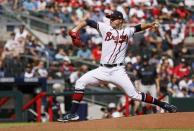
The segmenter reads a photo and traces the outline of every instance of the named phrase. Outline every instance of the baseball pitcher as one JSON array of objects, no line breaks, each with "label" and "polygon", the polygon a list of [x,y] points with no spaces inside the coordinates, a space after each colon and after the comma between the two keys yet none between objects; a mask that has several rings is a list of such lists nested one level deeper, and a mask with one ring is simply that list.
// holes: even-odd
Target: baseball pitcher
[{"label": "baseball pitcher", "polygon": [[122,12],[117,11],[113,11],[112,14],[106,16],[110,19],[110,25],[101,22],[97,22],[88,19],[84,21],[72,29],[69,33],[72,39],[74,45],[80,48],[82,44],[78,34],[79,30],[83,28],[88,25],[98,30],[101,35],[103,40],[102,43],[102,54],[100,62],[100,66],[96,69],[90,71],[85,74],[79,79],[76,82],[74,96],[73,94],[72,106],[69,112],[61,118],[57,120],[63,122],[69,121],[78,120],[79,116],[76,113],[78,106],[84,95],[84,91],[87,86],[95,85],[103,82],[107,82],[112,83],[123,89],[126,94],[133,99],[157,105],[165,109],[170,112],[176,112],[177,108],[173,105],[171,105],[165,102],[160,101],[154,98],[150,95],[142,92],[137,92],[125,70],[124,63],[125,56],[128,45],[128,42],[132,36],[133,37],[134,33],[150,28],[158,26],[158,23],[156,22],[145,24],[140,24],[133,27],[124,27],[123,24],[124,21]]}]

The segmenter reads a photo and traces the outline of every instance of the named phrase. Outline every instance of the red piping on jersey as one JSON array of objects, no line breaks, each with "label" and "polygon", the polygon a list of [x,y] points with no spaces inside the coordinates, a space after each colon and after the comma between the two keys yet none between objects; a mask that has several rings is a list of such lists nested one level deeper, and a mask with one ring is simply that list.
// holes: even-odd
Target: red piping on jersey
[{"label": "red piping on jersey", "polygon": [[[121,44],[119,48],[119,51],[115,56],[113,63],[115,62],[117,56],[120,52],[121,47],[122,45],[122,41]],[[124,29],[122,35],[122,37],[124,33]]]},{"label": "red piping on jersey", "polygon": [[112,56],[114,53],[116,49],[117,45],[119,42],[119,33],[116,29],[117,33],[117,37],[116,42],[115,40],[116,45],[113,52],[110,57],[108,61],[109,64],[111,57],[112,59]]},{"label": "red piping on jersey", "polygon": [[117,42],[113,52],[110,57],[108,61],[108,64],[111,58],[114,53],[118,43]]}]

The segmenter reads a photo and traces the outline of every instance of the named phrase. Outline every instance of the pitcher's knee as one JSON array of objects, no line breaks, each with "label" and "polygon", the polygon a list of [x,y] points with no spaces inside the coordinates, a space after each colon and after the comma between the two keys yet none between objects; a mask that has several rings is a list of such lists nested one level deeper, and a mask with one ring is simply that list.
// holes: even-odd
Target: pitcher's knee
[{"label": "pitcher's knee", "polygon": [[75,85],[75,89],[78,90],[84,90],[86,86],[86,82],[85,82],[82,80],[77,80]]},{"label": "pitcher's knee", "polygon": [[139,93],[129,96],[133,99],[141,101],[142,100],[142,96],[141,93]]}]

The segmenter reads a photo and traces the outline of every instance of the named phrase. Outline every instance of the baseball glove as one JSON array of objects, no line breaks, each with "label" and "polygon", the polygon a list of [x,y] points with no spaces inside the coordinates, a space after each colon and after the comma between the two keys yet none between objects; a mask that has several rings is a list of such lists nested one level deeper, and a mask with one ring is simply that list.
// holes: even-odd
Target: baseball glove
[{"label": "baseball glove", "polygon": [[70,37],[71,35],[72,41],[73,43],[76,47],[81,48],[82,44],[81,40],[80,39],[79,33],[78,32],[74,32],[70,30],[69,33]]}]

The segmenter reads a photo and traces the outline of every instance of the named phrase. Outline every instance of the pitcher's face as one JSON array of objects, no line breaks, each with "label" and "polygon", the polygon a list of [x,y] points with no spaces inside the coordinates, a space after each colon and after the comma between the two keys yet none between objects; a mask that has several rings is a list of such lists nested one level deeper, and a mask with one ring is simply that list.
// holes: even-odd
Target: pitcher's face
[{"label": "pitcher's face", "polygon": [[110,18],[110,25],[115,29],[117,29],[121,27],[122,25],[123,20],[122,19],[114,18]]}]

